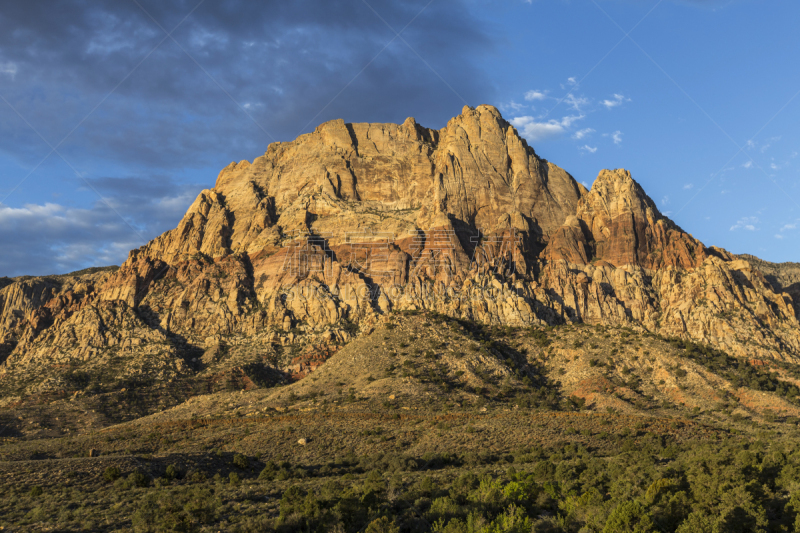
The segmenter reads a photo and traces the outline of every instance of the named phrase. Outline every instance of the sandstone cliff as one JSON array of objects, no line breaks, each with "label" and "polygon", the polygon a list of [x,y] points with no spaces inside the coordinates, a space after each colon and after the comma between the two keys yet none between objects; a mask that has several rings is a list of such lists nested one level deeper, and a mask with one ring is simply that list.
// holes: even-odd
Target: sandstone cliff
[{"label": "sandstone cliff", "polygon": [[201,192],[177,227],[133,252],[118,271],[96,276],[83,288],[15,281],[0,290],[0,341],[6,341],[5,376],[24,371],[32,375],[56,364],[173,376],[225,362],[241,365],[256,361],[278,367],[303,366],[302,346],[315,346],[326,353],[382,321],[392,310],[427,309],[484,323],[518,325],[584,322],[634,326],[661,334],[705,342],[743,357],[795,359],[800,355],[800,333],[793,298],[746,261],[706,247],[662,215],[627,170],[602,170],[589,192],[564,170],[541,159],[493,106],[466,107],[441,130],[425,129],[410,118],[402,124],[347,124],[340,120],[329,122],[289,143],[272,143],[263,156],[226,166],[212,188]]},{"label": "sandstone cliff", "polygon": [[763,273],[776,292],[781,293],[787,293],[792,298],[796,316],[800,317],[800,263],[787,262],[781,263],[772,263],[747,254],[742,254],[737,257],[746,261],[756,269]]}]

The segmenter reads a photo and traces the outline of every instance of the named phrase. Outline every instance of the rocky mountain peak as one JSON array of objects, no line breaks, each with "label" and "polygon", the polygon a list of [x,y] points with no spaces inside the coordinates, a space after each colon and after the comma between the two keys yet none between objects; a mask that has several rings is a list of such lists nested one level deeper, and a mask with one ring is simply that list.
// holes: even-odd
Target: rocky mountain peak
[{"label": "rocky mountain peak", "polygon": [[214,187],[201,192],[176,227],[134,251],[120,269],[89,280],[91,289],[68,293],[39,283],[34,287],[15,281],[0,289],[0,357],[8,356],[3,368],[35,370],[73,364],[103,367],[118,361],[122,350],[130,362],[121,372],[141,372],[145,360],[165,376],[187,372],[185,358],[209,361],[223,356],[247,365],[259,357],[274,366],[299,365],[308,349],[331,353],[361,332],[370,331],[397,310],[431,310],[445,315],[483,323],[521,326],[583,322],[631,327],[708,343],[737,355],[790,359],[800,356],[800,334],[792,298],[743,261],[707,248],[664,216],[627,170],[601,170],[589,192],[563,169],[539,157],[495,107],[466,107],[442,129],[425,128],[410,117],[400,124],[328,122],[290,142],[271,143],[264,154],[250,161],[233,162],[220,171]]},{"label": "rocky mountain peak", "polygon": [[691,268],[699,266],[708,254],[703,244],[684,232],[670,220],[662,215],[652,200],[626,169],[601,170],[590,191],[579,200],[575,216],[570,216],[556,234],[548,255],[550,259],[562,259],[572,263],[585,264],[591,260],[600,260],[616,266],[635,265],[650,269],[669,266]]}]

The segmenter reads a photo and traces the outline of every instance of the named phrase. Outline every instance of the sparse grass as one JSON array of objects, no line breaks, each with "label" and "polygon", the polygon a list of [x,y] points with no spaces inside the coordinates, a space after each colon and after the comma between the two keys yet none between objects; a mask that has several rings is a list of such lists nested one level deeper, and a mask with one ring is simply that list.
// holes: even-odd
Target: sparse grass
[{"label": "sparse grass", "polygon": [[[18,528],[83,530],[179,528],[205,530],[285,530],[341,523],[344,531],[362,530],[382,516],[393,516],[398,524],[413,530],[412,516],[460,530],[456,521],[481,516],[487,525],[498,520],[514,501],[532,522],[549,513],[561,531],[600,530],[612,512],[625,501],[637,501],[661,530],[675,530],[688,504],[721,520],[718,503],[690,500],[683,507],[666,505],[675,498],[691,498],[700,457],[743,463],[741,477],[769,490],[752,494],[753,510],[770,508],[769,527],[776,530],[795,519],[788,480],[797,460],[796,414],[752,408],[737,396],[739,389],[763,393],[780,405],[794,405],[799,391],[776,373],[700,346],[611,327],[495,328],[430,313],[396,313],[391,326],[355,340],[302,382],[269,387],[267,382],[248,392],[218,390],[172,410],[168,408],[197,390],[171,402],[153,392],[161,383],[134,385],[130,395],[105,397],[110,409],[114,398],[129,402],[120,412],[139,402],[147,412],[164,411],[151,417],[97,431],[114,418],[97,411],[97,425],[78,427],[69,435],[50,429],[27,429],[66,417],[68,400],[33,402],[2,414],[12,431],[0,447],[0,487],[5,496],[0,513]],[[476,503],[476,488],[460,489],[472,475],[498,487],[498,508]],[[76,375],[75,382],[91,391],[115,386],[110,379]],[[708,388],[716,397],[704,397],[699,371],[728,384]],[[577,501],[594,488],[601,494],[597,509]],[[647,492],[658,479],[680,479],[680,490],[663,487]],[[80,398],[80,406],[93,405],[111,390]],[[532,492],[524,499],[508,500],[519,484]],[[774,365],[787,376],[800,375],[795,365]],[[625,478],[629,465],[636,465],[637,481]],[[722,489],[707,500],[733,498]],[[742,450],[753,455],[749,463],[738,460]],[[48,458],[32,470],[25,461]],[[764,439],[761,424],[775,431]],[[88,459],[89,449],[99,450],[100,457]]]}]

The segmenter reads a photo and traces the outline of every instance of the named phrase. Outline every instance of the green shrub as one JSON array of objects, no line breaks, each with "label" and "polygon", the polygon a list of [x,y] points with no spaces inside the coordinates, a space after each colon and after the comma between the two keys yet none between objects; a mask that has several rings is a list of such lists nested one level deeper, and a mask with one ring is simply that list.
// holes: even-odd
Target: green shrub
[{"label": "green shrub", "polygon": [[103,477],[106,481],[111,482],[115,481],[121,477],[121,473],[119,468],[115,466],[108,466],[103,473]]},{"label": "green shrub", "polygon": [[235,454],[233,458],[233,465],[241,469],[247,469],[249,466],[249,461],[248,457],[242,454]]},{"label": "green shrub", "polygon": [[399,527],[395,523],[394,521],[385,516],[372,521],[366,528],[365,533],[399,533],[400,531]]},{"label": "green shrub", "polygon": [[169,464],[166,469],[165,476],[168,480],[179,479],[181,476],[180,468],[173,464]]},{"label": "green shrub", "polygon": [[270,481],[276,478],[277,470],[277,465],[272,461],[268,461],[265,466],[260,473],[258,479],[260,481]]},{"label": "green shrub", "polygon": [[126,484],[127,488],[139,487],[140,488],[147,487],[150,482],[150,477],[145,474],[138,469],[136,469],[127,477]]},{"label": "green shrub", "polygon": [[648,533],[656,531],[652,521],[645,508],[639,503],[635,501],[628,501],[620,504],[611,512],[602,531],[604,533]]}]

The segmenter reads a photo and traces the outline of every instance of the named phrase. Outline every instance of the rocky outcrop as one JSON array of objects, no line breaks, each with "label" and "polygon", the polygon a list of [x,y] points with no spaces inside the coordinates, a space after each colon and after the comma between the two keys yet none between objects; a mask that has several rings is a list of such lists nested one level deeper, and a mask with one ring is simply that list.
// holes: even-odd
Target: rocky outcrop
[{"label": "rocky outcrop", "polygon": [[762,274],[744,260],[725,261],[715,256],[710,256],[696,269],[673,267],[650,271],[634,265],[618,268],[608,265],[589,264],[579,269],[563,261],[550,263],[543,271],[542,280],[545,287],[554,292],[563,304],[567,319],[595,324],[634,324],[664,336],[690,339],[717,347],[737,356],[794,360],[800,352],[800,331],[791,298],[774,292]]},{"label": "rocky outcrop", "polygon": [[565,260],[572,263],[585,264],[592,258],[617,266],[636,265],[649,269],[657,269],[671,266],[686,269],[694,268],[702,264],[707,254],[702,243],[683,231],[660,213],[655,204],[626,170],[601,170],[590,192],[582,197],[578,204],[575,217],[570,216],[557,233],[558,237],[547,252],[550,260]]},{"label": "rocky outcrop", "polygon": [[751,264],[753,268],[758,270],[764,274],[767,280],[777,293],[785,293],[792,299],[796,316],[800,317],[800,263],[785,262],[783,263],[772,263],[747,254],[742,254],[735,257],[744,260]]},{"label": "rocky outcrop", "polygon": [[0,290],[0,361],[7,357],[21,339],[34,339],[39,332],[53,325],[55,314],[74,312],[80,306],[80,302],[91,300],[95,295],[97,289],[115,268],[92,268],[84,271],[58,276],[3,278]]},{"label": "rocky outcrop", "polygon": [[716,249],[709,249],[666,218],[626,170],[602,170],[589,192],[562,169],[538,157],[494,107],[465,108],[441,130],[425,129],[410,118],[402,124],[347,124],[337,119],[289,143],[272,143],[262,157],[229,165],[220,172],[215,187],[201,192],[177,227],[133,252],[118,271],[97,276],[88,287],[12,284],[0,290],[1,323],[9,345],[5,371],[51,364],[115,365],[127,372],[153,372],[168,376],[229,360],[240,366],[263,360],[296,375],[304,375],[327,357],[312,346],[339,346],[381,322],[391,311],[423,309],[486,323],[521,326],[573,322],[620,324],[709,343],[745,357],[793,359],[800,355],[800,339],[795,302],[747,262]]}]

